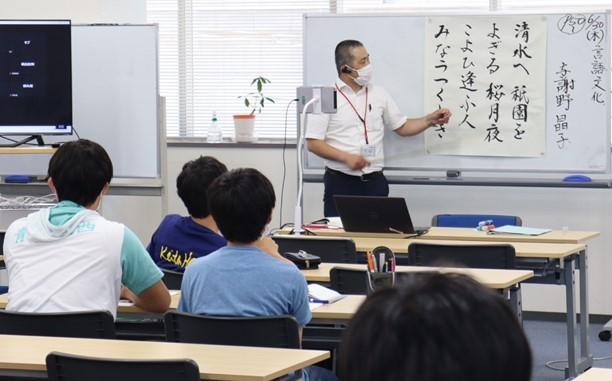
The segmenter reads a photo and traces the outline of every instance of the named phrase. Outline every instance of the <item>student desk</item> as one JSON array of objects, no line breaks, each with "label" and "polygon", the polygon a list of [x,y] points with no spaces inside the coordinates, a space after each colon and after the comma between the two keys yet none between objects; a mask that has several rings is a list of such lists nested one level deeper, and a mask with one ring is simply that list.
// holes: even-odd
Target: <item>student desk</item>
[{"label": "student desk", "polygon": [[[154,313],[143,310],[137,307],[130,303],[119,302],[117,312],[119,314],[145,314],[150,315]],[[172,290],[171,293],[171,300],[169,309],[173,310],[178,308],[180,297],[180,291]],[[8,302],[8,294],[0,294],[0,309],[5,309]]]},{"label": "student desk", "polygon": [[20,146],[18,147],[0,147],[0,154],[52,154],[58,149],[50,146]]},{"label": "student desk", "polygon": [[588,316],[588,265],[585,241],[598,236],[600,232],[588,231],[562,231],[556,230],[537,236],[502,234],[491,234],[471,228],[455,228],[433,227],[428,232],[417,239],[387,238],[364,238],[352,236],[350,232],[332,229],[310,229],[316,235],[328,236],[349,237],[355,241],[359,251],[366,251],[380,245],[387,246],[393,250],[402,249],[396,253],[406,253],[409,242],[450,243],[454,244],[497,243],[508,243],[514,246],[518,257],[529,258],[547,258],[553,260],[555,265],[555,279],[543,279],[537,281],[543,283],[564,285],[566,290],[568,359],[568,365],[566,377],[575,377],[592,366],[592,356],[589,350],[588,331],[589,319],[581,319],[579,324],[577,318],[575,300],[575,270],[580,269],[580,291],[579,300],[582,316]]},{"label": "student desk", "polygon": [[[429,271],[452,272],[464,274],[472,277],[487,287],[499,290],[509,298],[512,307],[520,320],[522,320],[522,312],[520,292],[520,287],[517,287],[520,283],[533,277],[534,275],[533,271],[527,270],[508,270],[486,269],[451,268],[404,266],[396,266],[396,272],[422,272]],[[325,263],[321,263],[318,269],[306,270],[301,270],[308,282],[315,282],[330,283],[330,270],[335,267],[362,270],[366,270],[366,264]]]},{"label": "student desk", "polygon": [[612,369],[598,368],[592,368],[586,371],[585,373],[574,379],[574,381],[608,381],[612,380]]},{"label": "student desk", "polygon": [[186,358],[194,360],[199,366],[201,380],[253,380],[262,381],[275,379],[319,362],[330,357],[330,353],[326,351],[293,349],[210,345],[178,343],[93,339],[87,339],[29,336],[0,335],[0,372],[23,372],[29,375],[44,376],[46,370],[45,359],[48,352],[55,351],[86,356],[133,360],[138,359],[179,359]]}]

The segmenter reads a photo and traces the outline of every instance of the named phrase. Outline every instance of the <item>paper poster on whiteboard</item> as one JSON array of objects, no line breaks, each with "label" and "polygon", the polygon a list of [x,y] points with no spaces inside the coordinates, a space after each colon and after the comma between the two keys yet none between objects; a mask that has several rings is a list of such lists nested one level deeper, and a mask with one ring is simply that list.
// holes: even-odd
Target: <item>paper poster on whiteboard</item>
[{"label": "paper poster on whiteboard", "polygon": [[[428,17],[426,24],[425,61],[425,110],[431,110],[440,107],[448,107],[453,114],[449,125],[432,127],[425,132],[425,147],[428,154],[482,156],[537,157],[545,154],[546,146],[546,49],[547,25],[545,16],[514,15],[494,17],[472,16],[460,17]],[[567,96],[571,99],[571,88],[567,85]]]}]

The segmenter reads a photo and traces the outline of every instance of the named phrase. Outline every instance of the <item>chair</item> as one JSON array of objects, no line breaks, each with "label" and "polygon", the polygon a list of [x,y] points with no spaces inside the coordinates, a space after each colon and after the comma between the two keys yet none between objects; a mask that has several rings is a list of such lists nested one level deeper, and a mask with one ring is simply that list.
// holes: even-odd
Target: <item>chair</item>
[{"label": "chair", "polygon": [[333,267],[330,271],[330,287],[338,292],[342,294],[356,294],[363,295],[367,294],[368,285],[367,284],[367,274],[366,270],[346,269],[345,268]]},{"label": "chair", "polygon": [[[355,294],[364,295],[368,293],[367,272],[366,270],[345,269],[333,267],[330,272],[330,278],[331,288],[343,294]],[[396,284],[407,281],[413,277],[428,273],[429,272],[397,272],[395,275],[395,282]]]},{"label": "chair", "polygon": [[511,269],[515,268],[515,250],[513,246],[508,244],[464,245],[443,245],[432,243],[411,243],[408,247],[408,256],[404,257],[396,256],[399,265],[404,261],[406,265],[415,266],[438,266],[451,267],[456,266],[476,268],[503,269]]},{"label": "chair", "polygon": [[283,236],[274,236],[272,237],[279,247],[280,254],[287,252],[297,252],[302,249],[307,252],[321,257],[322,262],[341,263],[357,263],[356,245],[351,239],[345,238],[311,237]]},{"label": "chair", "polygon": [[165,269],[161,269],[164,275],[162,279],[164,283],[169,290],[180,290],[181,288],[183,273]]},{"label": "chair", "polygon": [[205,344],[250,346],[286,348],[300,348],[299,325],[293,316],[251,317],[227,317],[196,315],[174,311],[169,311],[164,316],[166,340],[172,342],[198,343]]},{"label": "chair", "polygon": [[34,313],[12,312],[0,310],[0,334],[19,335],[51,336],[60,337],[96,338],[115,339],[115,334],[114,320],[111,313],[107,311],[96,311],[61,313]]},{"label": "chair", "polygon": [[150,381],[200,381],[200,374],[198,366],[193,360],[186,359],[174,360],[123,360],[88,357],[56,352],[50,352],[45,359],[49,381],[106,381],[110,380],[117,381],[145,380]]},{"label": "chair", "polygon": [[440,214],[433,217],[431,225],[441,227],[466,227],[473,228],[477,227],[480,221],[488,220],[492,220],[495,226],[512,225],[521,226],[522,222],[521,218],[517,216],[505,215],[472,214]]}]

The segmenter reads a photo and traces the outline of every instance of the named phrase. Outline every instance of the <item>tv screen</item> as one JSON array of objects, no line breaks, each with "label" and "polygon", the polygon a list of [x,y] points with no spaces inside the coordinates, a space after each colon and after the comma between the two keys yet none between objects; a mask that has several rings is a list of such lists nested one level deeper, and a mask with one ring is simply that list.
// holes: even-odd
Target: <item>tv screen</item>
[{"label": "tv screen", "polygon": [[0,135],[39,135],[72,134],[72,86],[71,63],[71,25],[69,20],[0,20]]}]

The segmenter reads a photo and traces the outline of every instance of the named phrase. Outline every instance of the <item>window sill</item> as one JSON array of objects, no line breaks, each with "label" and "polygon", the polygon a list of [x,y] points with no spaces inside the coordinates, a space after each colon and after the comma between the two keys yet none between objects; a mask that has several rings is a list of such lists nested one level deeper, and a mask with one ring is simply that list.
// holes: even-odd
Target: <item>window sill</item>
[{"label": "window sill", "polygon": [[296,148],[296,139],[287,139],[286,142],[282,138],[274,139],[259,139],[254,142],[236,142],[228,138],[224,138],[222,142],[218,143],[208,143],[205,138],[191,137],[167,137],[167,147],[207,147],[230,148],[283,148],[284,145],[287,148]]}]

